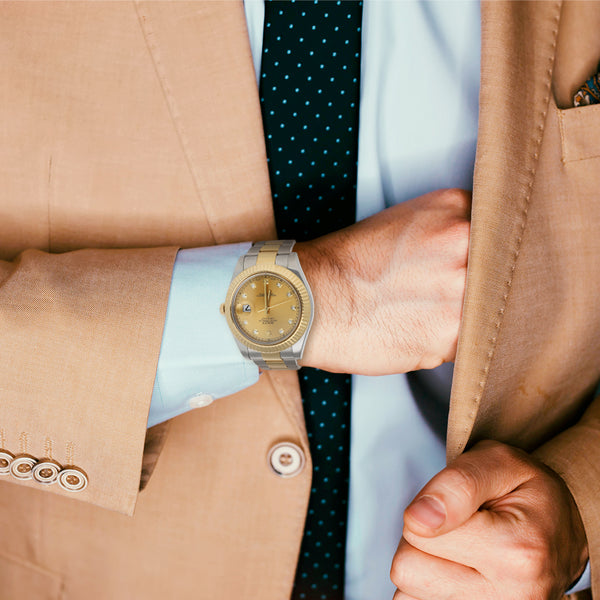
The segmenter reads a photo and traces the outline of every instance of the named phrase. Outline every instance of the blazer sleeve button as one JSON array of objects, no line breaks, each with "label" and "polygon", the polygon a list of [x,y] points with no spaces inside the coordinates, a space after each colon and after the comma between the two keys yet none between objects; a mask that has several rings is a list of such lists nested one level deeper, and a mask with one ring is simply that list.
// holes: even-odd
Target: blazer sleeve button
[{"label": "blazer sleeve button", "polygon": [[33,470],[33,479],[38,483],[45,485],[53,484],[57,481],[61,468],[59,464],[53,461],[46,459],[36,465]]},{"label": "blazer sleeve button", "polygon": [[10,471],[12,476],[20,480],[29,480],[33,478],[33,469],[38,461],[33,457],[26,455],[15,457],[10,466]]},{"label": "blazer sleeve button", "polygon": [[59,486],[63,489],[70,492],[78,492],[84,490],[88,485],[88,479],[84,472],[79,469],[74,467],[70,467],[62,470],[58,477]]},{"label": "blazer sleeve button", "polygon": [[14,459],[14,455],[9,452],[4,450],[0,450],[0,475],[10,475],[10,468],[11,464]]}]

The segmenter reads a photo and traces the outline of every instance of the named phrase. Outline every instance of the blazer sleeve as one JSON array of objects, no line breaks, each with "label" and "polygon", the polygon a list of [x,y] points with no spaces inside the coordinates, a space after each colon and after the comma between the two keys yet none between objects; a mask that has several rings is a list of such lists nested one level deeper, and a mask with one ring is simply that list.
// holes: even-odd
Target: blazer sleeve
[{"label": "blazer sleeve", "polygon": [[[165,426],[146,432],[147,419],[160,348],[176,248],[116,250],[78,250],[57,255],[28,249],[11,262],[0,261],[0,462],[1,480],[75,498],[130,515],[134,509],[143,468],[142,484],[147,481],[164,440]],[[143,464],[145,441],[147,453]]]},{"label": "blazer sleeve", "polygon": [[591,572],[592,594],[593,598],[600,598],[600,506],[599,495],[600,469],[600,395],[593,401],[577,424],[564,431],[536,450],[533,454],[562,477],[573,495],[580,512],[586,533],[589,550]]}]

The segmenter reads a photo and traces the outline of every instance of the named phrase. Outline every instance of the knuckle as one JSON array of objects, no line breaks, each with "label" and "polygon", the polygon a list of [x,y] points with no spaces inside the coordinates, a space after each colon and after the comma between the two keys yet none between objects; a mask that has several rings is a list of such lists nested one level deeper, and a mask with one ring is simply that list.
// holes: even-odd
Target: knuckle
[{"label": "knuckle", "polygon": [[491,454],[493,454],[497,459],[508,458],[509,452],[509,446],[495,440],[490,439],[486,439],[477,442],[472,449],[475,453],[481,451]]},{"label": "knuckle", "polygon": [[[430,349],[430,353],[427,358],[434,361],[438,361],[437,367],[443,362],[454,359],[456,351],[460,326],[460,320],[462,309],[462,302],[452,300],[448,302],[440,308],[440,321],[437,327],[435,340]],[[434,368],[432,367],[423,367],[426,368]]]},{"label": "knuckle", "polygon": [[422,355],[418,362],[419,369],[434,369],[440,366],[445,362],[447,362],[450,360],[451,352],[443,353],[440,352],[441,355],[433,354],[426,354]]},{"label": "knuckle", "polygon": [[542,533],[530,529],[527,531],[523,531],[518,540],[513,543],[512,548],[509,548],[508,553],[512,558],[511,562],[515,567],[518,578],[526,584],[537,584],[546,585],[549,581],[554,570],[554,564],[552,546],[549,539]]},{"label": "knuckle", "polygon": [[449,231],[450,236],[455,248],[456,257],[461,260],[461,264],[466,264],[468,252],[471,226],[469,221],[461,220],[452,225]]},{"label": "knuckle", "polygon": [[448,188],[443,190],[443,196],[446,201],[451,205],[456,207],[464,211],[469,208],[470,204],[471,194],[469,191],[459,188]]},{"label": "knuckle", "polygon": [[530,545],[527,547],[522,547],[517,554],[516,563],[524,581],[535,582],[541,582],[546,578],[547,562],[548,556],[542,547],[537,547]]},{"label": "knuckle", "polygon": [[[459,309],[462,313],[462,306],[465,292],[466,284],[467,270],[465,265],[458,270],[454,278],[452,291],[459,300]],[[459,317],[460,319],[460,312]]]},{"label": "knuckle", "polygon": [[443,316],[450,316],[453,323],[457,317],[459,320],[462,309],[462,304],[464,296],[466,277],[466,266],[459,266],[456,270],[446,274],[442,281],[440,281],[439,287],[436,291],[439,297],[440,302],[444,302],[449,312]]},{"label": "knuckle", "polygon": [[406,582],[406,570],[403,565],[404,563],[397,555],[392,562],[390,573],[390,578],[392,582],[397,588],[401,589],[405,586]]},{"label": "knuckle", "polygon": [[470,222],[461,219],[445,223],[443,232],[432,241],[436,245],[432,249],[444,259],[449,267],[453,270],[467,265],[469,244],[470,228]]},{"label": "knuckle", "polygon": [[485,439],[480,441],[479,441],[475,444],[473,448],[488,449],[492,449],[494,448],[503,446],[504,444],[495,440],[489,439]]},{"label": "knuckle", "polygon": [[482,440],[475,445],[473,449],[483,450],[492,455],[499,461],[507,461],[522,460],[522,451],[514,447],[495,440]]},{"label": "knuckle", "polygon": [[470,471],[454,466],[446,467],[445,476],[441,483],[445,492],[461,501],[469,500],[477,495],[479,485],[476,475]]},{"label": "knuckle", "polygon": [[411,586],[415,578],[415,565],[412,559],[410,545],[403,539],[400,544],[393,559],[390,571],[390,579],[398,589],[404,589],[408,586]]}]

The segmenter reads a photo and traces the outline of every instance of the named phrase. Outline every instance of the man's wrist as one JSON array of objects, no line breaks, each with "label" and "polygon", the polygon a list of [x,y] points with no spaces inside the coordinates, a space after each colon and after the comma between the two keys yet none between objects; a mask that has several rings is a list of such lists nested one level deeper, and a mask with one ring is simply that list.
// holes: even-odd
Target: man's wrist
[{"label": "man's wrist", "polygon": [[[314,318],[310,333],[307,339],[303,357],[298,363],[302,366],[315,367],[335,371],[331,358],[339,351],[340,332],[344,326],[344,315],[348,313],[345,305],[348,295],[344,280],[340,275],[341,269],[324,245],[316,241],[296,243],[295,250],[312,291],[313,296]],[[335,322],[335,326],[330,325]]]}]

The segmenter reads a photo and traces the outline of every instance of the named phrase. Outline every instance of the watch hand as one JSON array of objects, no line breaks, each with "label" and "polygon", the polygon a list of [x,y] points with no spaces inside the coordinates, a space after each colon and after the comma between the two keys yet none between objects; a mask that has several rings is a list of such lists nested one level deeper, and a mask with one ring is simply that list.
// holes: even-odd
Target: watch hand
[{"label": "watch hand", "polygon": [[264,310],[267,310],[268,305],[267,292],[267,284],[266,279],[263,280],[264,286]]},{"label": "watch hand", "polygon": [[[294,298],[290,298],[286,300],[285,300],[274,305],[267,308],[271,309],[286,303],[294,300]],[[259,312],[262,312],[266,309],[261,309],[257,310],[257,314]]]},{"label": "watch hand", "polygon": [[271,291],[269,288],[267,298],[267,302],[266,311],[268,315],[269,313],[269,311],[271,307],[270,308],[269,303],[271,295]]}]

